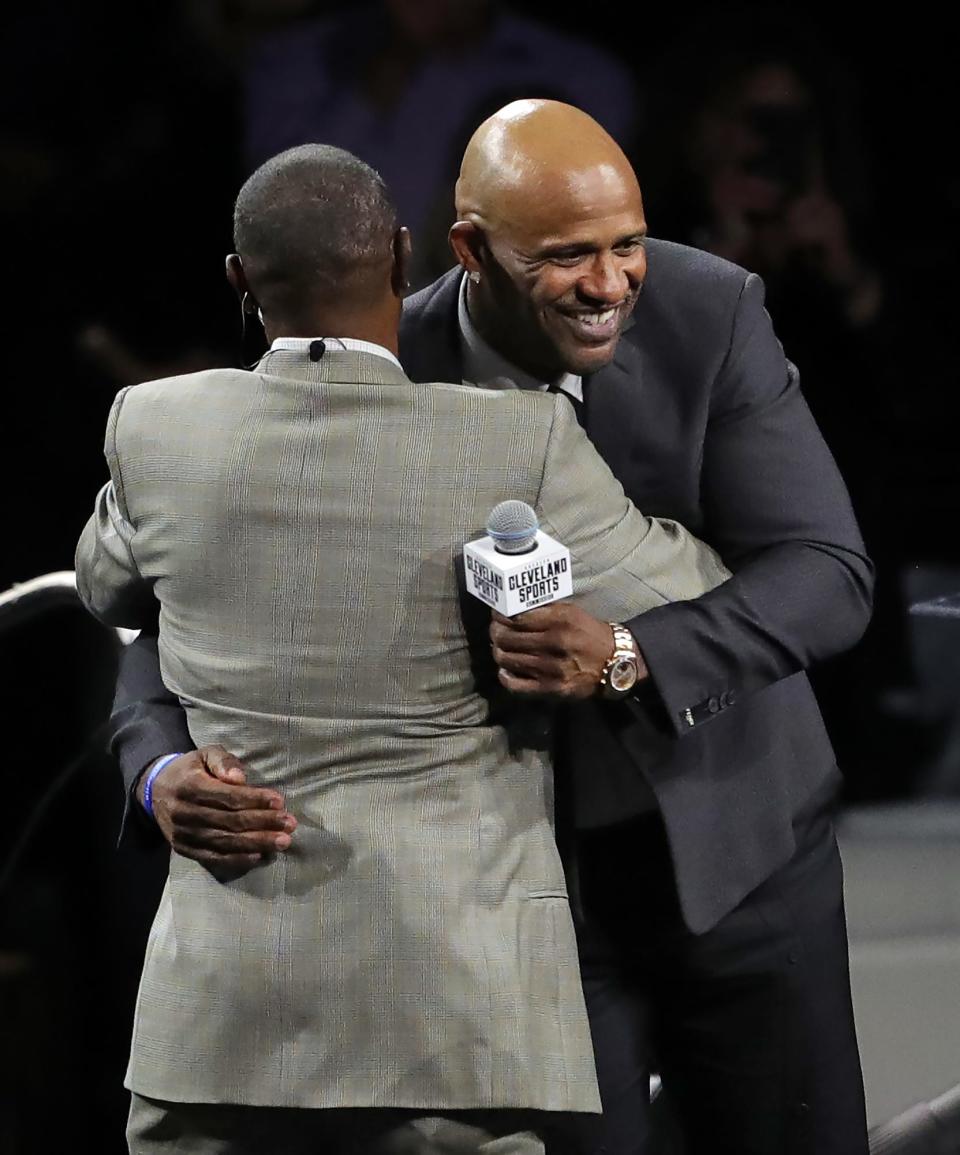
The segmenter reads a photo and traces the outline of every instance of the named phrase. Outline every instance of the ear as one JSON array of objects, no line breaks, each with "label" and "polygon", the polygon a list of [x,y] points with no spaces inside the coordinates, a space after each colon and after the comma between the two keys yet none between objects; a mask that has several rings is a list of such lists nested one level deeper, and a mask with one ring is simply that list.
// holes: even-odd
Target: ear
[{"label": "ear", "polygon": [[391,273],[391,286],[395,296],[402,298],[406,295],[410,288],[409,272],[411,267],[412,255],[412,240],[409,228],[401,226],[396,232],[393,241],[393,267]]},{"label": "ear", "polygon": [[225,266],[227,280],[239,298],[244,312],[248,314],[256,314],[260,305],[250,291],[240,255],[235,253],[227,256]]},{"label": "ear", "polygon": [[474,222],[467,220],[460,220],[453,224],[449,232],[449,244],[459,264],[469,273],[481,272],[484,241],[484,233]]}]

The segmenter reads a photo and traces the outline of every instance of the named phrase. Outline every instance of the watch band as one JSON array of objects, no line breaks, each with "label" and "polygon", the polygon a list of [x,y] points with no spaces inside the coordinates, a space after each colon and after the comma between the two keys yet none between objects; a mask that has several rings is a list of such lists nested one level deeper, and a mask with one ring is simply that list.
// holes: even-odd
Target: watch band
[{"label": "watch band", "polygon": [[[634,638],[630,631],[620,623],[610,622],[614,640],[614,650],[601,672],[599,686],[601,696],[615,698],[622,697],[631,690],[636,683],[639,672],[638,655]],[[611,678],[616,672],[627,673],[629,685],[625,687],[614,685]],[[632,666],[633,678],[629,678]]]}]

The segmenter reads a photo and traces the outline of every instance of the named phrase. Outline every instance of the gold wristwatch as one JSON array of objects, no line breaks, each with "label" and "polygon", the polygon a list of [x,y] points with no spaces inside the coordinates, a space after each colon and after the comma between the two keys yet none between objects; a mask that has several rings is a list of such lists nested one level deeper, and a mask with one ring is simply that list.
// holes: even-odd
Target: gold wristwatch
[{"label": "gold wristwatch", "polygon": [[639,678],[639,663],[635,640],[629,630],[621,624],[610,622],[614,638],[614,651],[604,666],[600,678],[600,695],[604,698],[614,700],[623,698],[633,690]]}]

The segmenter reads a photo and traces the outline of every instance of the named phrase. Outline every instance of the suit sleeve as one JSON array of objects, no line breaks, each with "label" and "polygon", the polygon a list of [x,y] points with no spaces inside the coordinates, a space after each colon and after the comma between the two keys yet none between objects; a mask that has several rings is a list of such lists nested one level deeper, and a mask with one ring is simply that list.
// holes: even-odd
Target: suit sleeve
[{"label": "suit sleeve", "polygon": [[139,807],[131,807],[131,792],[145,766],[164,754],[193,749],[184,712],[177,698],[168,691],[161,678],[157,645],[157,603],[150,584],[141,577],[134,555],[135,527],[127,511],[120,460],[117,449],[117,429],[126,391],[122,391],[114,402],[108,421],[104,450],[112,478],[98,495],[94,512],[80,536],[75,559],[78,591],[85,606],[97,617],[110,624],[140,629],[140,635],[121,651],[116,689],[110,720],[110,747],[120,766],[127,796],[121,839],[131,832],[155,839],[159,837],[154,823],[129,822],[130,810],[139,815]]},{"label": "suit sleeve", "polygon": [[727,583],[694,601],[658,607],[629,621],[675,732],[685,734],[715,716],[717,700],[730,704],[857,642],[869,620],[873,575],[842,478],[802,396],[796,369],[786,359],[763,304],[763,283],[753,274],[746,277],[735,315],[728,352],[714,384],[703,450],[701,500],[709,536],[735,574]]},{"label": "suit sleeve", "polygon": [[136,531],[127,513],[122,482],[122,475],[116,445],[116,435],[122,407],[127,391],[123,390],[116,398],[110,411],[105,439],[105,453],[112,478],[97,494],[94,512],[83,530],[76,549],[75,564],[78,591],[81,601],[92,614],[106,625],[136,629],[156,618],[151,585],[141,576],[134,556],[133,543]]},{"label": "suit sleeve", "polygon": [[157,644],[157,632],[155,624],[150,630],[144,629],[120,654],[116,688],[110,718],[109,746],[120,767],[125,789],[126,801],[121,830],[121,842],[130,837],[147,842],[155,842],[161,839],[156,823],[147,818],[133,799],[133,791],[144,769],[159,757],[171,753],[185,753],[195,748],[187,726],[185,713],[178,698],[167,689],[161,677]]},{"label": "suit sleeve", "polygon": [[577,423],[570,404],[559,395],[555,398],[554,417],[546,450],[537,509],[542,528],[570,549],[574,595],[579,605],[598,617],[618,620],[682,599],[695,598],[723,582],[729,574],[715,551],[689,533],[675,521],[646,517],[631,504],[615,477]]}]

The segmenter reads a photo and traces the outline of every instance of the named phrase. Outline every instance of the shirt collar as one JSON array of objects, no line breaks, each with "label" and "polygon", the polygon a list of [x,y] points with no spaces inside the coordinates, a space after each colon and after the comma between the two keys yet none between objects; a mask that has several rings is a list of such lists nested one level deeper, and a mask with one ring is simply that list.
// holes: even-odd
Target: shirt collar
[{"label": "shirt collar", "polygon": [[489,387],[493,383],[524,389],[546,390],[553,384],[579,401],[583,400],[582,378],[576,374],[564,373],[554,382],[542,381],[518,368],[493,349],[480,334],[470,317],[467,305],[467,276],[462,276],[459,294],[458,311],[463,367],[463,383]]},{"label": "shirt collar", "polygon": [[289,337],[275,338],[270,347],[270,351],[285,350],[306,352],[314,341],[321,339],[327,343],[334,343],[337,348],[380,356],[402,369],[399,360],[390,350],[378,344],[358,339],[346,337],[332,337],[328,336],[321,338]]}]

